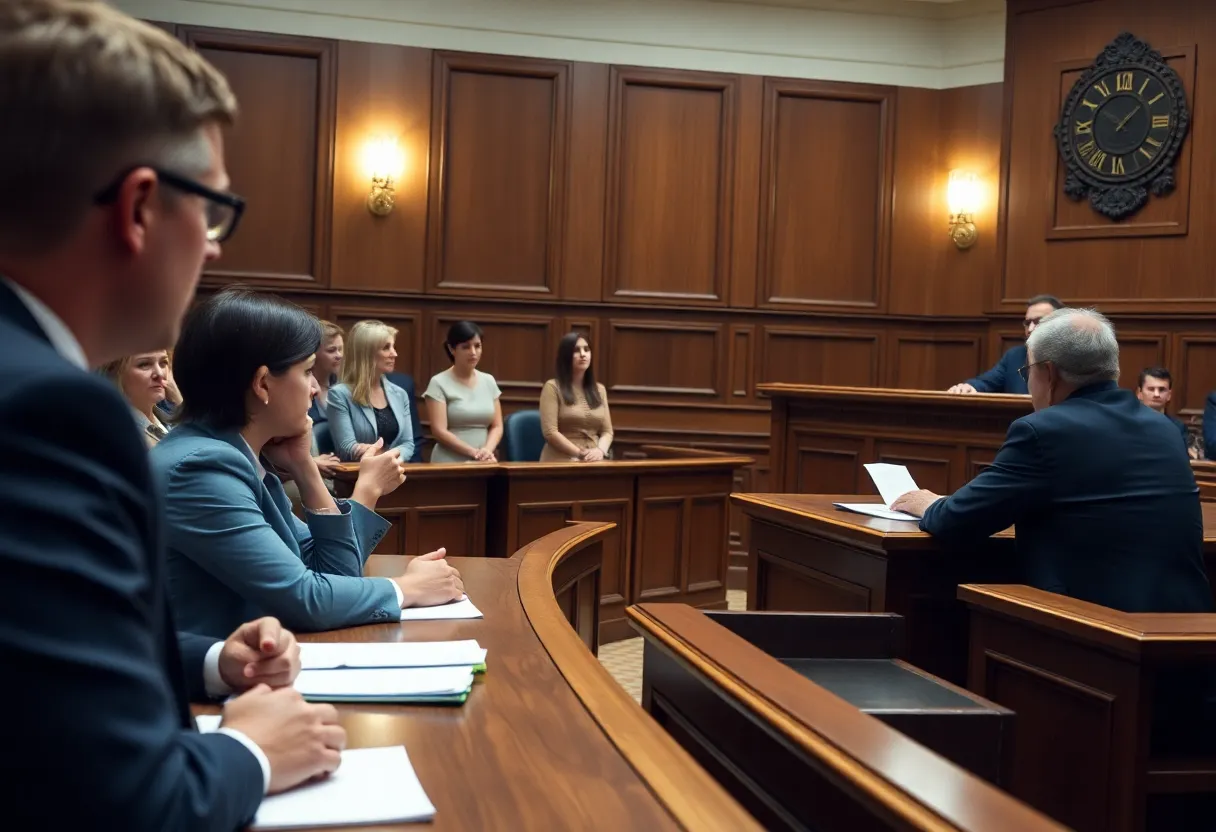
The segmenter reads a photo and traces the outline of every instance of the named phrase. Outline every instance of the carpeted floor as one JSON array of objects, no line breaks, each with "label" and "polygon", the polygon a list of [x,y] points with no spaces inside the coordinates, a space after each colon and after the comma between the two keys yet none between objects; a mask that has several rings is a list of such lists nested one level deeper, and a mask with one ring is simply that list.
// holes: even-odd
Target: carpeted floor
[{"label": "carpeted floor", "polygon": [[[642,687],[642,669],[643,639],[639,637],[600,646],[598,659],[622,687],[628,691],[636,701],[640,702]],[[728,590],[727,594],[728,610],[746,610],[746,592],[742,590]]]}]

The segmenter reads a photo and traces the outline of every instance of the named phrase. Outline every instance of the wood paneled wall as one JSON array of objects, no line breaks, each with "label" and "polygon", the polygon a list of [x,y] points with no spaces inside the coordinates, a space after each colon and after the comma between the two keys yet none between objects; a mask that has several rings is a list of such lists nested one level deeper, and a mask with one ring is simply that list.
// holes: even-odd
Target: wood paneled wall
[{"label": "wood paneled wall", "polygon": [[[1060,182],[1050,131],[1070,74],[1123,27],[1154,41],[1193,79],[1197,42],[1216,39],[1216,15],[1184,0],[1163,0],[1149,8],[1134,0],[1010,0],[1007,83],[938,91],[442,52],[418,48],[175,27],[229,75],[244,111],[227,149],[234,189],[250,200],[245,222],[205,281],[209,288],[237,280],[271,288],[344,325],[374,315],[398,327],[399,368],[415,375],[420,388],[447,363],[439,343],[452,320],[473,319],[486,329],[484,368],[498,377],[507,409],[534,406],[560,336],[574,327],[590,334],[600,378],[607,384],[623,453],[645,442],[690,443],[758,455],[762,463],[740,477],[745,488],[765,487],[769,406],[754,385],[776,381],[941,389],[986,367],[1020,337],[1021,299],[1044,290],[1112,309],[1122,330],[1126,382],[1145,364],[1164,363],[1176,373],[1175,409],[1197,409],[1216,382],[1216,304],[1211,234],[1204,234],[1216,181],[1202,152],[1181,164],[1179,193],[1145,210],[1131,237],[1047,193]],[[391,216],[375,218],[364,207],[370,176],[360,157],[370,139],[396,135],[407,158]],[[962,253],[947,238],[946,178],[955,166],[977,172],[989,190],[977,217],[979,244]],[[1199,100],[1188,149],[1205,138],[1207,100]]]}]

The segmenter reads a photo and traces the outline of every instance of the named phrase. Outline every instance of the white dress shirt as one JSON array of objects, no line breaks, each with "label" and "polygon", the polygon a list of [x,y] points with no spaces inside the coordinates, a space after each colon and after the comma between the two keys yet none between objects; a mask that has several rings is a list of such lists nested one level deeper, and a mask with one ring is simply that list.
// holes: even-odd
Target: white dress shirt
[{"label": "white dress shirt", "polygon": [[[66,324],[44,303],[23,287],[0,275],[0,280],[12,290],[41,328],[54,349],[67,361],[83,370],[88,371],[88,361],[80,344]],[[224,642],[218,642],[209,649],[204,658],[203,674],[205,690],[213,698],[231,693],[232,689],[224,682],[219,670],[219,662]],[[258,762],[263,774],[264,791],[268,791],[271,778],[271,769],[269,761],[262,749],[240,730],[222,727],[216,732],[225,734],[239,742],[248,749]]]}]

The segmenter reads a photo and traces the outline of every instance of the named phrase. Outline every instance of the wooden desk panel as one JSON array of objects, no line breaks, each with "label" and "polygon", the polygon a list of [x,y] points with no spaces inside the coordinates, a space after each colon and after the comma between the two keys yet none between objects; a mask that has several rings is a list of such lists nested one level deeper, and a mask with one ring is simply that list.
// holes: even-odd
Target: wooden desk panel
[{"label": "wooden desk panel", "polygon": [[784,493],[875,493],[862,465],[872,462],[887,462],[907,465],[919,485],[939,493],[952,493],[990,462],[1003,442],[1010,422],[1032,411],[1029,396],[998,394],[951,395],[944,392],[781,384],[758,385],[756,390],[772,399],[770,488]]},{"label": "wooden desk panel", "polygon": [[[971,612],[969,688],[1018,712],[1011,767],[1010,792],[1082,832],[1122,832],[1208,828],[1211,818],[1185,820],[1186,806],[1170,805],[1180,793],[1216,792],[1216,765],[1210,748],[1201,748],[1202,757],[1179,756],[1177,748],[1165,753],[1154,746],[1153,727],[1154,700],[1166,687],[1159,678],[1160,671],[1209,667],[1216,654],[1216,614],[1130,614],[1024,586],[962,585],[957,594]],[[1197,680],[1186,679],[1184,690]]]},{"label": "wooden desk panel", "polygon": [[[811,682],[713,619],[685,605],[647,604],[629,608],[630,619],[646,639],[643,704],[666,729],[694,754],[768,829],[867,832],[874,830],[939,830],[1003,832],[1061,829],[1047,818]],[[843,640],[856,644],[855,632]]]},{"label": "wooden desk panel", "polygon": [[[877,498],[842,495],[734,494],[732,498],[750,518],[748,609],[899,613],[906,619],[906,658],[915,665],[955,683],[966,684],[967,614],[955,597],[959,583],[1013,583],[1021,579],[1012,529],[1004,531],[968,550],[946,549],[912,522],[886,520],[836,509],[832,502],[878,502]],[[1204,544],[1210,582],[1216,584],[1216,503],[1204,503]]]},{"label": "wooden desk panel", "polygon": [[[464,706],[337,705],[352,748],[403,744],[437,813],[434,822],[415,827],[428,830],[621,829],[754,831],[760,827],[675,743],[648,718],[583,645],[565,617],[554,593],[570,578],[562,569],[590,547],[599,547],[605,526],[572,526],[527,545],[525,551],[509,559],[465,558],[452,560],[461,571],[469,594],[486,616],[483,620],[391,623],[302,636],[301,641],[411,641],[477,639],[488,651],[488,671],[477,681]],[[367,575],[399,575],[406,561],[402,557],[373,556],[368,565]],[[195,712],[218,712],[216,706],[199,706]]]},{"label": "wooden desk panel", "polygon": [[[393,528],[377,548],[376,554],[417,554],[446,545],[450,555],[505,557],[530,541],[563,528],[568,522],[602,522],[615,524],[603,541],[601,640],[610,641],[631,636],[623,608],[641,598],[679,601],[710,609],[724,609],[729,552],[729,499],[736,471],[754,462],[751,458],[710,452],[651,459],[590,463],[415,464],[407,466],[407,482],[381,500],[376,511],[393,522]],[[338,483],[340,493],[349,494],[359,466],[346,465]]]},{"label": "wooden desk panel", "polygon": [[[389,555],[420,554],[446,546],[449,556],[481,557],[486,554],[486,510],[488,481],[495,473],[494,467],[470,464],[434,465],[426,463],[414,463],[406,465],[406,481],[393,493],[381,499],[376,512],[393,524],[374,552]],[[335,481],[335,490],[339,496],[348,496],[357,476],[358,464],[349,464]]]}]

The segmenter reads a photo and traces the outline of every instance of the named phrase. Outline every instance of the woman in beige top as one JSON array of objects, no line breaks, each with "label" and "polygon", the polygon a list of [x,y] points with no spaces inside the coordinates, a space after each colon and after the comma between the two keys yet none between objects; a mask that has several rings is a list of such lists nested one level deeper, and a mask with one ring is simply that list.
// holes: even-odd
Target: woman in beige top
[{"label": "woman in beige top", "polygon": [[167,434],[168,428],[158,416],[158,405],[166,399],[166,382],[169,376],[169,359],[166,350],[138,354],[113,361],[102,368],[101,372],[117,385],[132,408],[134,419],[149,448],[154,446]]},{"label": "woman in beige top", "polygon": [[540,399],[541,425],[546,444],[540,458],[540,462],[599,462],[605,459],[612,445],[613,435],[605,387],[595,381],[591,365],[591,352],[587,340],[578,333],[570,333],[562,338],[557,351],[556,378],[546,381]]}]

